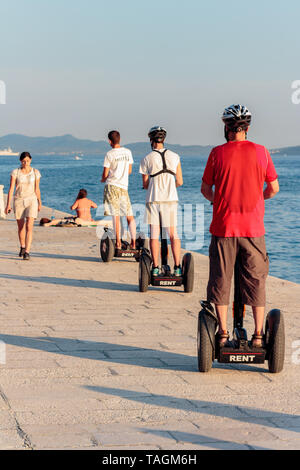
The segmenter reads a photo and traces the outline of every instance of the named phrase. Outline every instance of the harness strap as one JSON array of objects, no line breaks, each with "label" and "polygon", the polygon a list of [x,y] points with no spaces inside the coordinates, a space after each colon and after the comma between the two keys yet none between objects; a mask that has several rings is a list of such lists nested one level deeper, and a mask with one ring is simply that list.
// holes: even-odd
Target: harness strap
[{"label": "harness strap", "polygon": [[150,175],[150,177],[154,177],[164,173],[168,173],[174,176],[177,174],[167,168],[166,160],[165,158],[165,154],[167,151],[167,149],[166,149],[162,152],[157,151],[159,150],[152,150],[154,151],[160,154],[160,155],[162,159],[163,169],[156,173],[152,175]]}]

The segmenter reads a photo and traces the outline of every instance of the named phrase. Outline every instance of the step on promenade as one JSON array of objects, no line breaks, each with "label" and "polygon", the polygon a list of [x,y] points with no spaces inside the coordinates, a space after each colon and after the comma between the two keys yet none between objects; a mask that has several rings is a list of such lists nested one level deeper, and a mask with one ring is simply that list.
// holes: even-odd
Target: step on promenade
[{"label": "step on promenade", "polygon": [[[184,294],[182,288],[150,288],[146,294],[138,292],[138,264],[133,260],[114,260],[107,265],[99,259],[99,242],[94,228],[35,227],[31,261],[26,262],[18,257],[16,223],[10,215],[7,220],[0,220],[0,350],[0,449],[91,449],[116,450],[265,449],[300,449],[300,443],[300,312],[299,307],[300,285],[269,276],[267,287],[267,311],[276,306],[284,311],[286,331],[286,354],[284,370],[279,374],[270,374],[266,365],[226,365],[215,363],[210,373],[201,375],[197,369],[196,340],[199,300],[205,298],[208,264],[207,256],[195,254],[195,285],[193,294]],[[246,325],[249,336],[253,331],[252,316],[247,308]],[[49,216],[52,210],[44,208],[41,216]]]}]

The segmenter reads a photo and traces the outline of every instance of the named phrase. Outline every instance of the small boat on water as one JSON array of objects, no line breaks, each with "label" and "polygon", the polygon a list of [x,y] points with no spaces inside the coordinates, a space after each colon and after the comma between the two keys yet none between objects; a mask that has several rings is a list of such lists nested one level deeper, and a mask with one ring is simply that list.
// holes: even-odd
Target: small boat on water
[{"label": "small boat on water", "polygon": [[3,149],[5,150],[0,150],[0,156],[17,156],[20,154],[17,152],[13,152],[11,148],[12,147],[8,147],[8,148]]},{"label": "small boat on water", "polygon": [[83,159],[78,156],[75,156],[75,160],[81,160]]}]

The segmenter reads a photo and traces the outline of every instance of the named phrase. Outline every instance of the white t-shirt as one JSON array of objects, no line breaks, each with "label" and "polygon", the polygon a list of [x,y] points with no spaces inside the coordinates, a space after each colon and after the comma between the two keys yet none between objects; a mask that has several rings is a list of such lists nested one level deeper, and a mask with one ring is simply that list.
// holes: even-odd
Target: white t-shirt
[{"label": "white t-shirt", "polygon": [[15,199],[22,198],[26,198],[30,197],[35,196],[35,181],[41,178],[41,174],[40,174],[39,170],[32,168],[28,174],[23,173],[19,167],[11,172],[11,176],[16,179],[16,184]]},{"label": "white t-shirt", "polygon": [[106,184],[113,185],[128,190],[128,179],[129,165],[133,163],[133,159],[132,154],[130,150],[122,147],[110,150],[106,155],[104,161],[104,167],[109,168],[109,172]]},{"label": "white t-shirt", "polygon": [[[152,178],[149,176],[149,184],[146,197],[146,202],[165,202],[178,201],[175,176],[169,173],[164,173]],[[163,169],[163,164],[161,155],[156,151],[152,151],[141,161],[139,173],[146,175],[155,174]],[[167,169],[170,170],[176,174],[176,172],[180,159],[179,155],[169,150],[165,151],[165,157]],[[162,153],[166,149],[162,149],[158,152]]]}]

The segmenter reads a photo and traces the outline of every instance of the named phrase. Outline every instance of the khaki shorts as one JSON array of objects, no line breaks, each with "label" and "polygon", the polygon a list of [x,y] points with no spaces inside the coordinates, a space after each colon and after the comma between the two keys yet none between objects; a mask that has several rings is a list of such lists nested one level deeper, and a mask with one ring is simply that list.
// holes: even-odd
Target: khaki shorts
[{"label": "khaki shorts", "polygon": [[34,197],[14,199],[14,208],[15,218],[18,220],[23,219],[29,217],[35,218],[36,219],[38,215],[38,202],[36,196],[34,196]]},{"label": "khaki shorts", "polygon": [[231,282],[234,271],[234,267],[237,255],[240,255],[240,273],[239,280],[242,296],[241,300],[244,304],[257,307],[265,305],[266,298],[265,293],[265,284],[269,269],[269,259],[266,251],[265,240],[264,236],[251,238],[243,237],[220,237],[212,236],[209,250],[210,268],[209,280],[207,288],[207,300],[217,305],[229,305]]},{"label": "khaki shorts", "polygon": [[178,204],[175,200],[174,202],[151,202],[146,204],[145,222],[151,225],[160,226],[160,218],[161,220],[161,227],[177,227],[177,210]]},{"label": "khaki shorts", "polygon": [[128,192],[128,191],[122,188],[112,185],[106,185],[104,189],[104,195],[103,199],[104,209],[104,215],[106,216],[110,215],[115,216],[132,216],[133,214]]}]

